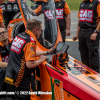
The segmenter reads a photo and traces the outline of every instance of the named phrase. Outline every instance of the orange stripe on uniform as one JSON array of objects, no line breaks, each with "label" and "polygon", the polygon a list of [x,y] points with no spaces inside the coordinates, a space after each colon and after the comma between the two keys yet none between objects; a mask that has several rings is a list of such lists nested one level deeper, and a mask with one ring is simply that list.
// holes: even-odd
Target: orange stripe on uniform
[{"label": "orange stripe on uniform", "polygon": [[21,65],[21,67],[19,71],[18,75],[16,79],[16,82],[13,84],[17,87],[18,87],[23,77],[25,69],[25,62],[26,64],[25,60],[22,60]]}]

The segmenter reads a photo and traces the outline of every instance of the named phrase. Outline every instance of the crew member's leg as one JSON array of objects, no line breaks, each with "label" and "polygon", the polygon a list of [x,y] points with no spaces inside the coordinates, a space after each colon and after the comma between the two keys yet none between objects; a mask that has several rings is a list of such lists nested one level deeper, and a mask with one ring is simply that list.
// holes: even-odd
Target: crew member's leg
[{"label": "crew member's leg", "polygon": [[[4,83],[5,76],[6,68],[0,68],[0,91],[7,91],[7,86],[5,82]],[[0,100],[4,98],[5,99],[6,99],[6,95],[1,95],[0,98]]]},{"label": "crew member's leg", "polygon": [[66,31],[61,31],[61,34],[63,42],[65,43],[65,40],[66,36],[65,35]]},{"label": "crew member's leg", "polygon": [[81,29],[83,30],[80,30],[79,35],[79,49],[81,57],[82,63],[88,66],[89,66],[89,57],[88,50],[86,42],[86,37],[85,30]]},{"label": "crew member's leg", "polygon": [[91,40],[90,39],[91,34],[94,33],[94,29],[90,30],[86,33],[88,33],[87,40],[88,49],[89,53],[89,57],[90,67],[91,68],[96,71],[99,72],[99,51],[98,53],[99,45],[99,33],[97,36],[95,41]]},{"label": "crew member's leg", "polygon": [[44,38],[51,43],[52,43],[51,32],[51,30],[47,28],[45,28],[44,33]]}]

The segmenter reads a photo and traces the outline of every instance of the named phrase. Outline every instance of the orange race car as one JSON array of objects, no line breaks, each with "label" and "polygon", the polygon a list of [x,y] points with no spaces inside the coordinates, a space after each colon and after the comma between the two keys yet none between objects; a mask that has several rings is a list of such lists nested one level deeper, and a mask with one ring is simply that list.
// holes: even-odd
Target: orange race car
[{"label": "orange race car", "polygon": [[[57,23],[57,21],[55,11],[55,5],[54,0],[36,0],[35,3],[43,5],[49,5],[48,11],[52,12],[54,13],[48,13],[51,15],[47,15],[55,19],[52,21],[51,19],[50,23],[51,29],[50,27],[52,38],[52,43],[49,43],[46,39],[45,41],[44,36],[42,36],[43,46],[37,41],[37,50],[39,51],[46,50],[51,47],[55,45],[56,47],[56,53],[50,54],[52,55],[46,55],[50,58],[46,61],[45,61],[34,70],[34,73],[32,73],[31,80],[31,87],[30,91],[24,92],[21,91],[20,93],[23,94],[31,94],[31,100],[100,100],[100,74],[92,70],[85,65],[80,62],[69,55],[67,53],[68,45],[63,43],[62,40],[59,28],[59,26]],[[7,28],[9,33],[9,37],[12,38],[13,38],[18,34],[25,31],[27,20],[31,19],[35,19],[42,20],[43,24],[44,23],[44,19],[43,15],[38,16],[32,16],[28,11],[28,7],[32,7],[31,8],[35,5],[32,1],[28,0],[18,0],[17,4],[18,3],[20,11],[21,14],[15,16],[18,16],[14,19],[10,21]],[[42,27],[45,28],[45,27],[46,26]],[[39,57],[35,58],[38,59],[38,58]]]}]

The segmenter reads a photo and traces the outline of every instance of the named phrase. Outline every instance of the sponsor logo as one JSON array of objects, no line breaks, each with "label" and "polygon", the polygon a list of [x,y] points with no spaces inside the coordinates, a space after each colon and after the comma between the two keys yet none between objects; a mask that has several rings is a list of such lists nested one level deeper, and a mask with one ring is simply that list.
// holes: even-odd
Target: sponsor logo
[{"label": "sponsor logo", "polygon": [[61,9],[56,9],[57,19],[63,19],[63,13],[64,9],[63,8]]},{"label": "sponsor logo", "polygon": [[93,10],[84,9],[86,10],[82,9],[80,11],[80,21],[89,22],[93,22]]},{"label": "sponsor logo", "polygon": [[32,50],[32,53],[30,57],[31,58],[35,57],[35,50],[33,45],[30,49],[31,52]]},{"label": "sponsor logo", "polygon": [[30,37],[31,42],[35,42],[34,38],[31,36]]},{"label": "sponsor logo", "polygon": [[80,5],[83,6],[85,5]]},{"label": "sponsor logo", "polygon": [[50,10],[46,10],[45,12],[44,10],[44,13],[47,18],[47,20],[54,20],[54,16],[53,18],[54,11]]},{"label": "sponsor logo", "polygon": [[2,62],[8,62],[9,56],[10,55],[6,55],[8,56],[2,57]]},{"label": "sponsor logo", "polygon": [[58,7],[61,6],[61,3],[58,3]]},{"label": "sponsor logo", "polygon": [[94,4],[90,4],[89,7],[92,7],[93,5]]},{"label": "sponsor logo", "polygon": [[22,47],[26,42],[24,39],[17,37],[16,37],[13,42],[11,48],[11,50],[19,54],[20,54]]},{"label": "sponsor logo", "polygon": [[[47,20],[54,20],[53,13],[54,15],[54,11],[50,10],[46,10],[44,13],[47,18]],[[64,9],[63,8],[61,9],[56,9],[56,13],[57,19],[63,19],[63,15],[64,17],[63,13]]]},{"label": "sponsor logo", "polygon": [[[51,84],[52,96],[52,100],[64,100],[63,86],[63,85],[62,81],[60,81],[57,79],[55,79],[51,77]],[[59,85],[59,87],[57,86],[58,85]],[[57,85],[56,84],[57,83]]]}]

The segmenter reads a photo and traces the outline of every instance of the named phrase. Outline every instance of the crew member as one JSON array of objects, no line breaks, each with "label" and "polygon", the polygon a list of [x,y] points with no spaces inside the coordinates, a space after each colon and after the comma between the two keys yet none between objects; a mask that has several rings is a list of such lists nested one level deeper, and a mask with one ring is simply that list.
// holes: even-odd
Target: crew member
[{"label": "crew member", "polygon": [[[7,91],[8,89],[8,87],[6,83],[4,82],[6,69],[9,57],[10,49],[12,41],[13,40],[8,39],[8,35],[7,31],[4,27],[0,27],[0,91]],[[3,95],[1,96],[0,97],[1,98],[7,98]]]},{"label": "crew member", "polygon": [[79,39],[79,49],[81,57],[82,63],[83,63],[94,70],[98,72],[99,72],[99,51],[98,53],[99,45],[99,38],[100,22],[100,0],[83,0],[81,4],[80,3],[80,7],[78,15],[79,18],[78,23],[77,32],[75,36],[73,38],[74,42],[78,37]]},{"label": "crew member", "polygon": [[[13,85],[11,87],[13,91],[30,91],[30,86],[31,76],[32,68],[34,68],[41,64],[41,63],[47,59],[46,55],[45,57],[44,55],[48,53],[52,53],[55,49],[55,47],[53,47],[48,51],[36,51],[36,38],[38,39],[42,31],[42,25],[41,21],[39,21],[34,19],[29,21],[28,20],[26,28],[27,30],[23,33],[22,33],[17,36],[16,37],[13,42],[11,48],[10,55],[7,67],[6,74],[5,82],[8,82],[10,77],[10,81],[9,83]],[[28,95],[15,95],[15,100],[30,100],[30,96]],[[38,60],[35,59],[36,56],[40,56]]]},{"label": "crew member", "polygon": [[[4,23],[3,22],[3,12],[1,6],[0,9],[0,27],[5,27]],[[0,0],[0,6],[4,1],[6,0]]]},{"label": "crew member", "polygon": [[[61,0],[55,0],[56,13],[60,29],[63,41],[65,44],[65,37],[70,35],[70,24],[71,20],[70,17],[70,13],[71,13],[67,3],[65,2],[67,1]],[[38,15],[42,13],[44,13],[45,19],[45,29],[44,33],[45,39],[49,41],[50,43],[51,41],[51,36],[49,22],[49,21],[54,19],[49,19],[52,17],[50,17],[52,13],[51,13],[50,9],[48,13],[48,8],[46,4],[44,5],[40,5],[37,9],[33,11],[32,9],[28,10],[33,14],[31,15]]]}]

